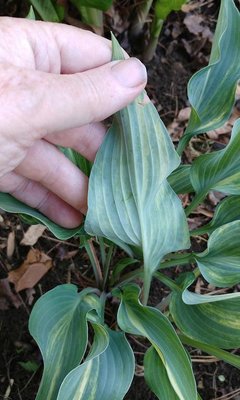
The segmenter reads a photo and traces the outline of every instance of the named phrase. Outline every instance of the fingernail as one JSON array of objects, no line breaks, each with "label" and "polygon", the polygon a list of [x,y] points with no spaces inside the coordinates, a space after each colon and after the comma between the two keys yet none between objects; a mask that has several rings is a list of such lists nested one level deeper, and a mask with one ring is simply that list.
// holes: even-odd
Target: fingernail
[{"label": "fingernail", "polygon": [[116,80],[117,79],[121,85],[126,87],[133,88],[141,85],[147,81],[147,74],[145,66],[136,58],[130,58],[128,59],[123,61],[119,61],[114,64],[112,68],[112,72]]}]

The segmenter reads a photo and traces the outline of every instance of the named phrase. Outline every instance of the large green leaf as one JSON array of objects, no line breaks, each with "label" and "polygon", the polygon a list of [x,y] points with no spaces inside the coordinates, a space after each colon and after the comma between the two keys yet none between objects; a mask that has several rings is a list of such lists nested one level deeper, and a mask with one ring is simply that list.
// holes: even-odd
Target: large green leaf
[{"label": "large green leaf", "polygon": [[[145,272],[145,287],[149,286],[153,272],[157,269],[160,261],[164,255],[175,250],[183,249],[189,246],[189,236],[186,220],[180,200],[167,182],[167,178],[170,174],[179,164],[179,157],[175,151],[169,135],[152,103],[142,93],[135,101],[114,116],[114,121],[97,155],[90,177],[88,203],[88,211],[85,224],[85,229],[88,233],[106,237],[114,242],[122,242],[143,249]],[[113,60],[124,58],[122,52],[117,42],[113,40]]]},{"label": "large green leaf", "polygon": [[44,21],[57,22],[63,21],[62,20],[64,16],[64,8],[56,3],[56,1],[48,0],[30,0],[31,3],[36,10],[40,16]]},{"label": "large green leaf", "polygon": [[225,349],[230,349],[240,347],[240,298],[228,299],[206,303],[202,303],[200,299],[195,299],[202,304],[189,305],[185,304],[182,299],[182,292],[177,291],[172,294],[170,305],[170,311],[175,323],[182,332],[189,337],[200,342]]},{"label": "large green leaf", "polygon": [[133,353],[123,333],[121,332],[115,332],[104,328],[99,325],[94,326],[95,333],[93,345],[89,355],[86,359],[84,363],[69,373],[63,382],[56,400],[122,400],[127,392],[133,378],[135,366]]},{"label": "large green leaf", "polygon": [[157,0],[155,7],[155,8],[156,17],[159,19],[165,20],[170,12],[173,11],[177,11],[181,9],[181,6],[188,0]]},{"label": "large green leaf", "polygon": [[205,154],[197,158],[193,163],[190,172],[191,182],[194,189],[197,194],[201,194],[204,196],[208,191],[213,189],[224,193],[236,195],[240,195],[240,159],[239,155],[240,139],[240,119],[238,119],[234,125],[231,138],[227,146],[222,150],[208,154]]},{"label": "large green leaf", "polygon": [[206,250],[201,253],[195,254],[195,259],[202,274],[207,281],[212,284],[219,287],[230,287],[240,282],[240,220],[238,220],[224,225],[216,229],[209,238]]},{"label": "large green leaf", "polygon": [[197,395],[196,388],[190,361],[170,322],[160,311],[155,308],[142,306],[138,299],[140,290],[136,285],[129,284],[120,289],[116,289],[113,294],[121,297],[121,303],[118,312],[117,318],[119,326],[124,331],[136,335],[140,335],[146,337],[154,347],[162,361],[166,369],[168,377],[173,388],[180,400],[197,400]]},{"label": "large green leaf", "polygon": [[70,0],[78,9],[81,7],[86,7],[95,8],[103,11],[107,11],[109,9],[113,2],[113,0]]},{"label": "large green leaf", "polygon": [[76,234],[80,234],[83,230],[81,226],[73,229],[67,229],[60,226],[56,224],[45,216],[36,210],[30,207],[16,199],[10,195],[6,193],[0,193],[0,208],[7,212],[11,213],[22,214],[31,217],[31,223],[41,223],[45,225],[58,239],[65,240],[70,238],[76,235]]},{"label": "large green leaf", "polygon": [[41,351],[44,362],[44,371],[40,387],[37,395],[36,400],[56,400],[57,395],[60,385],[67,374],[74,368],[78,366],[81,361],[86,349],[88,339],[86,314],[93,309],[99,307],[94,295],[88,295],[93,289],[86,289],[79,293],[76,286],[69,284],[59,286],[48,292],[37,301],[32,311],[29,322],[29,329],[31,334],[37,343]]},{"label": "large green leaf", "polygon": [[180,400],[176,393],[173,389],[168,377],[164,364],[156,351],[152,345],[145,354],[144,359],[144,376],[147,383],[150,388],[154,393],[160,400]]},{"label": "large green leaf", "polygon": [[198,228],[191,232],[191,235],[199,235],[207,233],[210,234],[216,229],[227,223],[232,222],[236,220],[240,220],[240,196],[229,196],[225,198],[220,202],[216,208],[214,215],[211,221],[207,224],[199,228]]},{"label": "large green leaf", "polygon": [[209,65],[198,72],[193,76],[189,82],[188,89],[188,95],[192,108],[190,120],[185,134],[180,142],[179,151],[181,153],[187,143],[192,136],[218,127],[224,124],[229,118],[234,102],[237,82],[240,77],[239,61],[240,57],[240,14],[233,0],[222,0],[212,49],[210,58]]}]

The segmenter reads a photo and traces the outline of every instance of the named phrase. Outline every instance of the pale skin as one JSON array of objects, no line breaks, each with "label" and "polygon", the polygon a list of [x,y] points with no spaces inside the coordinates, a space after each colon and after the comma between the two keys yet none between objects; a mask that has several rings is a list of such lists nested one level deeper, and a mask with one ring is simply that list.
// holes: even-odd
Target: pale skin
[{"label": "pale skin", "polygon": [[56,145],[71,147],[80,153],[89,160],[93,161],[106,132],[102,121],[132,101],[143,89],[146,83],[146,70],[139,60],[133,59],[117,62],[111,62],[111,42],[90,32],[64,25],[9,18],[0,18],[0,192],[6,192],[41,212],[57,223],[68,228],[79,226],[87,209],[88,178],[58,150]]}]

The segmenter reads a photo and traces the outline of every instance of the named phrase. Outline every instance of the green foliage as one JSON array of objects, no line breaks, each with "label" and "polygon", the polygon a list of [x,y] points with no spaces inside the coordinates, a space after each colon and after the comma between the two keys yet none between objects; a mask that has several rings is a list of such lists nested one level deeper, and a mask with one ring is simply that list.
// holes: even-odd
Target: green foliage
[{"label": "green foliage", "polygon": [[106,11],[109,9],[113,2],[113,0],[71,0],[71,1],[79,10],[82,6],[83,7],[95,8],[99,10]]},{"label": "green foliage", "polygon": [[[180,159],[175,151],[169,135],[152,103],[147,99],[144,93],[127,107],[116,114],[112,125],[97,155],[90,178],[88,202],[89,206],[84,229],[91,235],[103,236],[113,241],[123,242],[129,245],[142,248],[143,252],[145,275],[145,298],[147,297],[152,275],[158,267],[161,260],[167,253],[189,247],[188,230],[186,220],[180,200],[167,182],[167,178],[174,169],[179,165]],[[122,59],[123,55],[117,43],[113,40],[113,60]]]},{"label": "green foliage", "polygon": [[184,400],[189,399],[193,400],[197,399],[196,387],[190,361],[178,337],[169,321],[160,311],[155,308],[142,306],[139,301],[140,289],[134,285],[125,285],[121,290],[117,290],[113,293],[121,298],[121,304],[118,311],[117,320],[119,325],[122,330],[129,333],[146,337],[154,347],[164,364],[168,378],[172,385],[180,400]]},{"label": "green foliage", "polygon": [[210,234],[211,233],[216,229],[227,223],[232,222],[236,220],[240,220],[240,196],[230,196],[225,198],[220,202],[216,208],[214,215],[211,221],[207,224],[202,227],[195,230],[190,233],[193,235],[200,235],[206,233]]},{"label": "green foliage", "polygon": [[177,326],[185,335],[195,340],[221,348],[228,349],[238,348],[240,345],[240,298],[230,299],[219,301],[203,303],[192,305],[185,304],[182,299],[182,293],[173,293],[170,305],[170,311]]},{"label": "green foliage", "polygon": [[[146,381],[148,385],[158,398],[162,400],[180,400],[173,388],[170,382],[163,362],[157,352],[152,345],[145,354],[144,361],[144,376]],[[161,384],[158,383],[161,382]]]},{"label": "green foliage", "polygon": [[128,390],[133,378],[135,366],[133,352],[122,332],[116,332],[109,329],[105,329],[99,325],[95,325],[94,329],[95,333],[94,340],[91,350],[84,363],[72,371],[64,380],[58,395],[57,400],[70,400],[74,399],[91,400],[122,400]]},{"label": "green foliage", "polygon": [[30,223],[41,223],[45,225],[58,239],[64,240],[68,239],[81,232],[81,227],[76,228],[72,229],[67,229],[60,226],[56,224],[52,221],[36,210],[19,201],[13,197],[6,193],[0,193],[0,208],[8,212],[21,214],[31,218],[26,220]]},{"label": "green foliage", "polygon": [[209,65],[196,73],[190,80],[188,86],[188,95],[192,108],[190,120],[187,128],[185,134],[179,144],[179,153],[181,153],[192,136],[214,129],[224,124],[229,118],[234,102],[237,83],[240,77],[240,71],[237,66],[239,62],[240,54],[240,32],[239,28],[240,22],[240,14],[233,0],[222,0],[210,58]]},{"label": "green foliage", "polygon": [[31,3],[34,8],[42,19],[46,21],[56,22],[60,22],[63,20],[64,14],[64,10],[63,6],[58,5],[56,0],[30,0]]},{"label": "green foliage", "polygon": [[224,225],[216,229],[209,238],[207,248],[204,252],[197,255],[196,260],[201,273],[207,281],[213,285],[220,287],[230,287],[239,283],[240,271],[240,221],[238,220]]},{"label": "green foliage", "polygon": [[[66,156],[90,177],[88,213],[85,223],[86,233],[82,227],[70,230],[61,228],[35,210],[23,204],[7,194],[0,192],[0,207],[8,212],[21,213],[31,223],[40,222],[46,225],[56,237],[64,240],[75,235],[80,236],[80,246],[85,248],[90,259],[98,288],[86,288],[79,292],[76,286],[68,284],[57,287],[40,298],[35,305],[30,318],[29,329],[40,348],[44,362],[44,372],[36,400],[123,400],[134,376],[134,356],[124,332],[147,339],[150,344],[144,358],[145,381],[160,400],[196,400],[201,398],[197,393],[190,357],[182,345],[188,345],[202,350],[240,369],[240,357],[225,350],[240,347],[240,293],[231,287],[240,282],[240,168],[239,157],[240,119],[235,122],[229,144],[222,150],[200,156],[190,165],[180,165],[180,158],[174,148],[169,135],[158,114],[144,92],[130,105],[116,114],[93,166],[73,150],[62,149]],[[209,65],[194,75],[189,84],[189,96],[192,106],[191,118],[179,148],[180,153],[192,136],[223,124],[229,116],[234,100],[234,93],[239,74],[240,36],[239,23],[240,16],[233,0],[222,0],[220,12]],[[193,212],[211,190],[218,190],[227,197],[218,204],[211,222],[190,233],[194,235],[209,234],[205,250],[200,253],[175,253],[189,248],[189,232],[184,211],[177,194],[196,193],[185,214]],[[169,295],[155,307],[147,306],[150,285],[153,275],[169,288]],[[228,288],[223,294],[199,294],[194,292],[193,285],[199,275],[214,286]],[[178,279],[170,278],[165,268],[188,263],[195,264],[196,268],[191,272],[179,274]],[[118,307],[117,316],[109,328],[104,320],[106,300],[115,312]],[[116,263],[111,261],[116,248],[115,244],[124,248],[128,255]],[[113,38],[113,60],[122,59],[122,50]],[[35,2],[35,8],[39,14],[46,12],[47,2]],[[50,7],[47,12],[56,17],[57,9]]]},{"label": "green foliage", "polygon": [[187,2],[185,1],[187,0],[156,0],[155,11],[155,16],[159,19],[165,20],[171,11],[176,11],[180,10],[182,5]]}]

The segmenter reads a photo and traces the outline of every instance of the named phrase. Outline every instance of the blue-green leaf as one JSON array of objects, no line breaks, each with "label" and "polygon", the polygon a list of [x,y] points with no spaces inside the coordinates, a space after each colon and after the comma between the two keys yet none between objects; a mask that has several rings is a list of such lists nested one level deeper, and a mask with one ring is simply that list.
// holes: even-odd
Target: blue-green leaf
[{"label": "blue-green leaf", "polygon": [[230,141],[226,147],[222,150],[200,156],[193,162],[190,172],[191,182],[194,189],[197,194],[203,193],[204,196],[209,190],[216,190],[227,194],[238,195],[240,194],[240,160],[239,156],[240,138],[240,118],[234,124]]},{"label": "blue-green leaf", "polygon": [[89,295],[93,289],[85,289],[79,294],[76,286],[69,284],[59,286],[48,292],[37,301],[32,311],[29,322],[29,329],[31,334],[37,343],[41,351],[44,362],[44,371],[40,387],[37,395],[36,400],[56,400],[57,394],[62,381],[69,372],[80,364],[86,349],[88,339],[87,326],[87,313],[93,309],[98,309],[98,302],[94,295]]},{"label": "blue-green leaf", "polygon": [[121,297],[121,303],[118,312],[117,318],[119,326],[124,331],[132,334],[146,337],[151,343],[161,358],[166,369],[169,380],[173,388],[180,400],[196,400],[197,396],[196,387],[190,361],[170,322],[160,311],[155,308],[142,306],[138,299],[140,290],[136,285],[129,284],[120,289],[116,289],[113,294]]},{"label": "blue-green leaf", "polygon": [[224,225],[216,229],[210,236],[208,241],[207,248],[204,252],[195,254],[195,258],[202,274],[207,281],[212,284],[219,287],[230,287],[240,282],[240,220],[238,220]]},{"label": "blue-green leaf", "polygon": [[93,345],[89,354],[84,363],[69,373],[63,382],[56,400],[122,400],[127,392],[133,378],[135,366],[133,353],[123,333],[121,332],[115,332],[105,328],[100,325],[93,325],[95,333]]},{"label": "blue-green leaf", "polygon": [[178,194],[183,194],[187,193],[194,192],[194,191],[190,178],[190,173],[191,165],[180,165],[176,170],[172,172],[170,176],[168,177],[168,181],[173,190]]},{"label": "blue-green leaf", "polygon": [[81,234],[82,230],[82,226],[72,229],[67,229],[60,226],[56,224],[45,216],[36,210],[30,207],[16,199],[10,195],[6,193],[0,193],[0,208],[7,212],[25,215],[31,218],[26,220],[30,223],[41,223],[45,225],[58,239],[65,240],[71,238],[77,234]]},{"label": "blue-green leaf", "polygon": [[182,293],[177,291],[172,294],[170,305],[170,311],[175,323],[182,332],[191,339],[207,344],[225,349],[230,349],[240,347],[240,297],[232,299],[224,299],[223,301],[203,302],[199,298],[195,299],[200,304],[186,305],[182,299]]},{"label": "blue-green leaf", "polygon": [[239,61],[240,57],[240,14],[233,0],[222,0],[220,11],[210,58],[209,65],[198,72],[193,76],[189,82],[188,89],[188,95],[192,108],[190,120],[185,134],[180,142],[179,151],[181,153],[187,143],[192,136],[218,127],[224,124],[228,119],[234,104],[236,88],[237,83],[240,77]]},{"label": "blue-green leaf", "polygon": [[164,364],[161,359],[159,355],[152,345],[145,354],[144,359],[144,377],[148,385],[155,395],[161,400],[180,400],[176,393],[173,389],[168,377]]},{"label": "blue-green leaf", "polygon": [[199,235],[207,233],[210,234],[216,229],[220,227],[225,224],[232,222],[236,220],[240,220],[240,196],[229,196],[225,198],[217,206],[212,219],[209,223],[201,227],[191,231],[191,235]]},{"label": "blue-green leaf", "polygon": [[[171,188],[167,181],[168,176],[179,164],[180,160],[175,150],[169,135],[152,103],[142,93],[135,101],[114,116],[114,121],[97,155],[90,177],[88,203],[88,211],[85,224],[85,230],[90,234],[106,237],[116,243],[122,242],[143,249],[145,276],[145,288],[150,285],[151,277],[164,255],[170,252],[189,247],[189,235],[185,215],[179,198]],[[123,57],[121,49],[115,40],[113,40],[113,55],[115,60]]]}]

